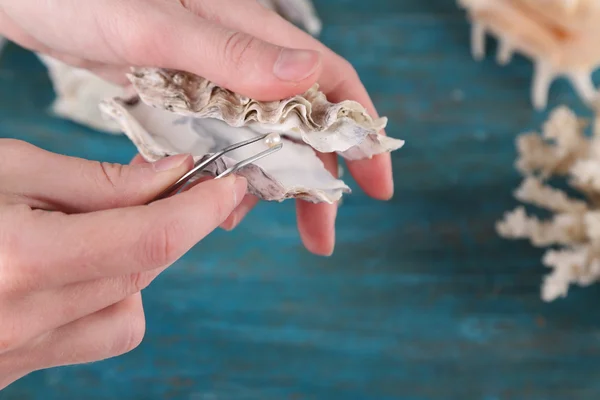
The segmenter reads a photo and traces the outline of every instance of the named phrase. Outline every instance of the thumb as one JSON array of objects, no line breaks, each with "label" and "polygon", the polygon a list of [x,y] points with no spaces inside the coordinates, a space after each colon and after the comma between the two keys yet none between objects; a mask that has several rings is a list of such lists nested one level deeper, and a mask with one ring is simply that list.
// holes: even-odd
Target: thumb
[{"label": "thumb", "polygon": [[[141,163],[134,165],[124,165],[93,161],[51,153],[24,142],[8,140],[0,143],[0,181],[3,185],[3,191],[26,199],[29,204],[35,207],[62,211],[71,213],[97,211],[106,209],[145,204],[192,168],[194,159],[189,155],[183,154],[164,158],[154,163]],[[19,162],[19,160],[36,160],[30,163]]]},{"label": "thumb", "polygon": [[[260,101],[271,101],[289,97],[308,90],[317,80],[321,72],[322,64],[320,53],[314,50],[286,48],[272,44],[245,33],[233,30],[209,20],[201,18],[181,7],[174,9],[170,8],[166,10],[145,10],[144,17],[140,30],[141,38],[135,38],[123,44],[128,49],[124,52],[131,57],[130,63],[134,65],[148,65],[191,72],[230,90]],[[146,51],[151,43],[152,51]],[[115,42],[123,42],[121,38]]]}]

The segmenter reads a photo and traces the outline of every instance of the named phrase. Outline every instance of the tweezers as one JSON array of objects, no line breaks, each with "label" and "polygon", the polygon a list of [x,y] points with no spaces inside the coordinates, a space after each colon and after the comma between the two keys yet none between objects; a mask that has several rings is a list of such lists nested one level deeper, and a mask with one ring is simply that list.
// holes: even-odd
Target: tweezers
[{"label": "tweezers", "polygon": [[278,151],[284,146],[278,133],[268,133],[254,138],[233,144],[217,152],[205,160],[199,160],[195,163],[193,168],[157,196],[152,201],[161,200],[175,194],[189,182],[196,174],[201,172],[206,166],[220,158],[227,153],[245,146],[258,142],[262,140],[268,147],[268,149],[241,161],[217,175],[214,179],[220,179],[238,171],[248,165],[269,155]]}]

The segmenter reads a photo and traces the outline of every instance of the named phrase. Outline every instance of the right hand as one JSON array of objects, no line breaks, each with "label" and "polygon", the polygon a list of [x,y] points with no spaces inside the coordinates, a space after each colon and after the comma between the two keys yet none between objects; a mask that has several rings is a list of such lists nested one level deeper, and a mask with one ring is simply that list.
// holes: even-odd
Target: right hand
[{"label": "right hand", "polygon": [[[354,100],[365,106],[374,118],[378,114],[357,73],[350,63],[309,35],[255,1],[249,0],[100,0],[93,1],[69,0],[0,0],[0,29],[6,37],[30,49],[47,54],[70,64],[88,69],[107,79],[120,83],[128,83],[125,74],[131,65],[160,67],[188,71],[204,77],[226,88],[252,98],[265,101],[277,100],[304,92],[317,82],[330,101]],[[297,200],[298,229],[306,248],[315,254],[329,255],[334,251],[337,205]],[[390,153],[384,153],[365,160],[347,161],[347,169],[360,187],[372,198],[387,200],[393,196],[393,179]],[[259,199],[249,194],[245,201],[226,223],[225,228],[234,228]],[[318,154],[333,177],[338,175],[338,162],[336,154]]]},{"label": "right hand", "polygon": [[95,162],[50,153],[21,141],[0,138],[0,389],[33,371],[58,366],[91,362],[116,356],[132,350],[141,342],[146,327],[140,292],[162,272],[199,241],[225,221],[246,194],[247,183],[244,178],[231,177],[203,182],[176,196],[144,205],[191,168],[193,163],[190,156],[182,155],[162,160],[155,164],[143,163],[127,166]]}]

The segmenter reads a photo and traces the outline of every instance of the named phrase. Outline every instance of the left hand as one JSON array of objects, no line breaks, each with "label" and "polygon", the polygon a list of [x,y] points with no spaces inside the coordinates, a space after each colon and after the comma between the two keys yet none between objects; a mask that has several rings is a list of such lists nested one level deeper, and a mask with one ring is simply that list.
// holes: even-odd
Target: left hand
[{"label": "left hand", "polygon": [[[124,83],[125,73],[131,65],[151,66],[183,70],[202,76],[228,89],[258,100],[275,100],[301,93],[317,82],[330,101],[354,100],[364,105],[373,117],[377,117],[376,110],[352,65],[311,36],[255,1],[244,0],[98,0],[82,5],[80,0],[0,0],[0,29],[5,36],[30,49],[50,55],[72,65],[86,68],[108,79]],[[337,206],[297,201],[298,228],[306,248],[317,255],[330,255],[334,249]],[[382,154],[366,160],[348,162],[346,166],[361,188],[372,197],[386,201],[394,194],[390,154]],[[235,227],[258,201],[248,196],[224,225],[228,229]],[[274,66],[284,49],[298,55],[294,49],[310,50],[295,58],[298,63],[287,62],[276,77]],[[337,158],[335,154],[319,154],[328,170],[337,177]]]}]

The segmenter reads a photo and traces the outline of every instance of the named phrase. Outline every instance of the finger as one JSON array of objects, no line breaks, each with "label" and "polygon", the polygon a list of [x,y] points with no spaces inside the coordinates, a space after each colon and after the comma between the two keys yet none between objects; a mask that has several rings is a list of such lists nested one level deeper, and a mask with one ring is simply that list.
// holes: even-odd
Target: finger
[{"label": "finger", "polygon": [[140,154],[136,154],[132,160],[130,161],[130,165],[135,165],[144,164],[148,162],[143,158],[144,157]]},{"label": "finger", "polygon": [[170,265],[223,222],[243,198],[246,192],[247,183],[245,179],[232,176],[217,180],[209,180],[175,196],[144,206],[113,209],[83,214],[67,215],[59,213],[33,212],[27,209],[5,207],[0,215],[0,226],[11,228],[0,234],[0,265],[6,265],[4,284],[14,291],[61,286],[70,283],[148,271]]},{"label": "finger", "polygon": [[[246,195],[240,204],[230,215],[226,220],[220,227],[225,230],[229,231],[235,229],[247,214],[255,207],[259,200],[256,196],[250,195]],[[141,155],[137,154],[131,161],[130,165],[135,165],[146,162]],[[200,181],[206,180],[202,178],[198,180]]]},{"label": "finger", "polygon": [[[119,0],[104,1],[95,11],[106,18],[93,17],[98,36],[112,44],[113,50],[107,57],[118,64],[145,65],[189,71],[206,78],[226,88],[259,100],[275,100],[303,92],[312,86],[319,76],[321,64],[320,54],[315,51],[277,46],[248,34],[199,17],[183,7],[179,1],[153,1],[137,0],[125,5]],[[136,22],[132,27],[132,15]]]},{"label": "finger", "polygon": [[156,270],[71,284],[56,288],[35,292],[26,297],[18,296],[6,302],[8,310],[2,317],[12,321],[10,325],[18,329],[11,341],[10,348],[18,348],[36,337],[106,308],[122,301],[128,297],[145,289],[165,268],[161,268]]},{"label": "finger", "polygon": [[14,42],[27,49],[37,51],[48,50],[48,48],[24,30],[17,24],[5,13],[3,8],[0,8],[0,25],[2,28],[2,36]]},{"label": "finger", "polygon": [[[40,25],[48,28],[43,38],[36,38],[39,42],[52,44],[56,51],[74,54],[91,61],[116,65],[141,65],[186,70],[202,76],[224,87],[259,100],[272,100],[290,96],[304,91],[314,84],[320,72],[320,56],[318,52],[292,48],[279,47],[232,28],[227,28],[218,23],[201,18],[185,9],[181,4],[189,1],[139,0],[124,1],[118,0],[106,0],[99,2],[90,2],[84,10],[69,4],[57,12],[55,2],[42,2],[32,12],[24,2],[11,2],[4,9],[8,16],[25,30],[34,31],[36,26]],[[83,34],[76,36],[65,36],[62,26],[74,26]],[[51,20],[46,15],[54,15]]]},{"label": "finger", "polygon": [[124,354],[136,348],[142,342],[145,332],[145,318],[140,294],[138,293],[120,302],[91,315],[85,317],[55,330],[46,335],[33,346],[26,350],[25,356],[29,361],[29,367],[31,371],[55,367],[100,361]]},{"label": "finger", "polygon": [[[388,200],[394,195],[394,188],[391,156],[388,152],[371,157],[371,159],[355,160],[346,160],[346,164],[350,173],[361,188],[367,195],[380,200]],[[360,82],[357,77],[355,81],[344,81],[327,94],[330,101],[336,102],[348,99],[358,101],[366,107],[374,118],[379,118],[362,84],[359,85],[355,82]],[[380,134],[386,134],[383,130]]]},{"label": "finger", "polygon": [[241,222],[246,215],[255,207],[259,200],[256,196],[252,195],[247,195],[237,208],[236,208],[221,226],[221,228],[229,231],[235,229]]},{"label": "finger", "polygon": [[[297,220],[299,232],[305,247],[311,252],[318,255],[328,256],[333,253],[335,242],[335,222],[337,211],[337,204],[320,203],[316,204],[301,200],[297,200]],[[337,177],[337,157],[333,154],[318,154],[327,169],[334,177]]]},{"label": "finger", "polygon": [[104,80],[120,86],[127,86],[131,83],[127,77],[127,73],[131,70],[123,66],[117,66],[88,60],[75,56],[58,52],[49,49],[39,53],[39,55],[44,64],[48,66],[51,71],[61,67],[67,66],[75,68],[88,70]]},{"label": "finger", "polygon": [[[7,139],[0,139],[0,181],[3,192],[20,196],[28,204],[34,207],[67,212],[86,212],[142,204],[148,202],[193,167],[192,157],[184,154],[162,159],[155,163],[140,163],[130,166],[93,161],[51,153],[24,142]],[[35,162],[21,162],[21,160],[35,160]]]},{"label": "finger", "polygon": [[[353,100],[363,105],[374,119],[378,117],[375,107],[359,77],[352,65],[336,54],[310,35],[291,24],[276,13],[263,7],[259,3],[242,0],[197,0],[187,2],[192,10],[208,18],[219,19],[220,23],[230,27],[236,27],[251,35],[271,42],[280,46],[297,47],[316,50],[322,54],[323,65],[319,80],[320,87],[326,94],[329,100],[333,102],[340,102],[346,100]],[[359,185],[367,194],[377,199],[386,200],[392,197],[394,187],[393,182],[391,158],[390,153],[384,153],[369,160],[347,161],[348,169]],[[232,10],[223,14],[223,9]]]}]

